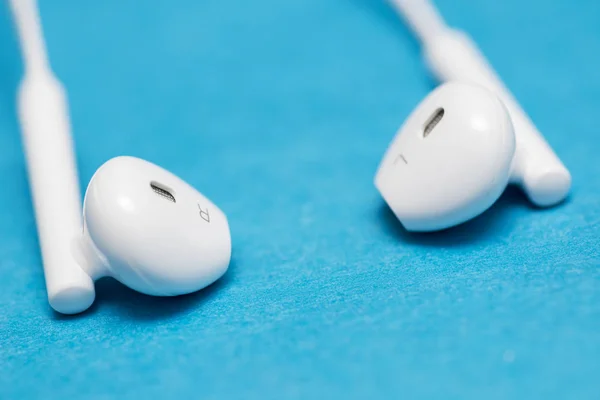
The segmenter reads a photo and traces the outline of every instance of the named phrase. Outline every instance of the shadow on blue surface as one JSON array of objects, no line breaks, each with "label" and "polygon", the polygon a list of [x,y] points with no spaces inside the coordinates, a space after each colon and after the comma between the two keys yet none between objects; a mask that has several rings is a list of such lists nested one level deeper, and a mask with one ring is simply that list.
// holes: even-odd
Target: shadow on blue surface
[{"label": "shadow on blue surface", "polygon": [[100,308],[109,307],[115,315],[124,319],[138,321],[151,321],[167,319],[186,312],[193,308],[197,308],[200,304],[209,301],[220,290],[232,280],[236,267],[236,261],[232,258],[228,271],[224,276],[209,286],[199,291],[187,295],[172,297],[159,297],[146,295],[131,289],[112,278],[102,278],[96,284],[96,299],[93,305],[86,312],[75,315],[64,315],[54,312],[53,318],[57,321],[84,318],[96,313]]},{"label": "shadow on blue surface", "polygon": [[378,216],[386,233],[395,237],[401,242],[419,245],[437,247],[445,247],[466,246],[477,242],[489,240],[494,237],[502,237],[509,231],[513,223],[518,223],[508,215],[512,210],[525,208],[537,211],[542,211],[530,204],[525,196],[518,188],[509,186],[492,207],[479,216],[460,225],[437,232],[408,232],[397,219],[387,204],[381,202],[378,212]]}]

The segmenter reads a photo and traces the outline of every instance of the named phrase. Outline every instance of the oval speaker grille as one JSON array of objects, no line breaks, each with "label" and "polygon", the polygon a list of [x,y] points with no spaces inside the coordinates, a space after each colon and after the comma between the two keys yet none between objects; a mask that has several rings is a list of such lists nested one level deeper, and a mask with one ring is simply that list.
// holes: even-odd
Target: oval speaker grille
[{"label": "oval speaker grille", "polygon": [[158,183],[154,181],[152,181],[151,183],[150,181],[150,186],[155,193],[164,198],[176,204],[176,200],[174,196],[165,186]]},{"label": "oval speaker grille", "polygon": [[444,115],[444,109],[442,108],[438,108],[428,120],[424,127],[423,137],[427,137],[435,127],[442,119]]}]

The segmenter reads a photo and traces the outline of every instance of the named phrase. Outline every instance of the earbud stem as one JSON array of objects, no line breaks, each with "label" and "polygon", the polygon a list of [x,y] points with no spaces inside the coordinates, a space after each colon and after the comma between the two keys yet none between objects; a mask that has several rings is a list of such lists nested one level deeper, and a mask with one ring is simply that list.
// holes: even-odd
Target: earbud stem
[{"label": "earbud stem", "polygon": [[25,74],[18,91],[17,105],[28,168],[29,180],[35,213],[49,302],[56,311],[67,314],[78,313],[88,308],[94,300],[95,294],[92,278],[78,265],[72,254],[72,239],[81,235],[82,227],[80,193],[69,123],[67,100],[63,87],[54,76],[48,63],[36,0],[11,0],[10,4],[18,32],[25,65]]},{"label": "earbud stem", "polygon": [[74,259],[71,246],[74,237],[81,236],[82,228],[80,195],[69,125],[67,103],[62,87],[49,71],[39,69],[34,72],[28,72],[22,82],[18,94],[18,108],[22,129],[22,134],[27,160],[30,185],[35,211],[39,239],[41,248],[49,302],[56,311],[68,314],[81,312],[91,305],[95,296],[93,281]]}]

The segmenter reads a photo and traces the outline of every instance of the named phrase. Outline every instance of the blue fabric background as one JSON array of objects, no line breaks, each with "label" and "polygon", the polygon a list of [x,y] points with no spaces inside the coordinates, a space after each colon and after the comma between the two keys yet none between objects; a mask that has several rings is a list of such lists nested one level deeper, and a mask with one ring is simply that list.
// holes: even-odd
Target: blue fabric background
[{"label": "blue fabric background", "polygon": [[234,246],[232,268],[222,280],[200,293],[173,299],[151,298],[134,292],[109,279],[99,282],[96,305],[83,315],[67,318],[51,312],[47,300],[13,97],[23,69],[6,3],[0,6],[0,332],[0,399],[98,398],[307,399],[318,398],[597,399],[600,395],[600,137],[600,2],[563,0],[438,1],[449,22],[470,32],[570,170],[574,179],[571,200],[549,211],[532,208],[517,189],[509,190],[490,211],[466,225],[437,234],[406,234],[386,208],[371,182],[379,160],[400,123],[434,84],[424,69],[415,40],[382,0],[145,1],[111,0],[91,2],[58,0],[40,2],[52,64],[69,91],[82,191],[96,168],[113,156],[126,154],[146,158],[178,174],[216,202],[229,216]]}]

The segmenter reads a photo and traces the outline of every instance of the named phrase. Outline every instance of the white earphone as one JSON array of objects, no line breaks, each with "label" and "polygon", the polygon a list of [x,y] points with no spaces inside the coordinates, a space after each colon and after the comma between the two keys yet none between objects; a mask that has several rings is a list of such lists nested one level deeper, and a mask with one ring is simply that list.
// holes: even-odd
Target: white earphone
[{"label": "white earphone", "polygon": [[25,75],[18,91],[18,108],[40,243],[49,302],[56,311],[67,314],[82,312],[92,304],[95,297],[94,280],[103,276],[112,276],[131,288],[150,295],[171,296],[194,292],[212,283],[225,273],[230,262],[231,242],[227,218],[219,208],[195,189],[171,173],[151,163],[132,157],[116,157],[103,164],[92,177],[85,195],[82,222],[80,194],[70,131],[67,102],[64,89],[52,72],[48,61],[35,0],[10,0],[25,61]]},{"label": "white earphone", "polygon": [[431,71],[443,82],[462,82],[443,85],[427,97],[415,110],[400,129],[386,153],[376,174],[375,184],[390,207],[408,231],[427,231],[443,229],[459,224],[476,216],[491,206],[501,194],[507,183],[519,184],[532,202],[542,207],[555,205],[565,199],[571,187],[570,174],[483,56],[473,41],[465,34],[447,26],[431,2],[427,0],[390,0],[411,27],[424,46],[424,56]]}]

